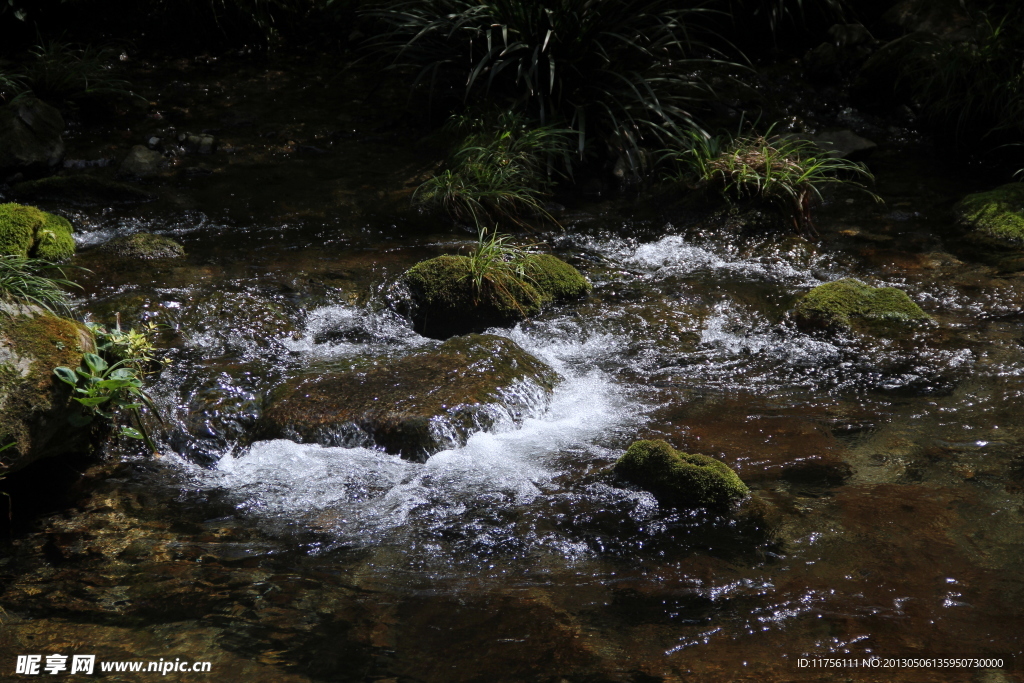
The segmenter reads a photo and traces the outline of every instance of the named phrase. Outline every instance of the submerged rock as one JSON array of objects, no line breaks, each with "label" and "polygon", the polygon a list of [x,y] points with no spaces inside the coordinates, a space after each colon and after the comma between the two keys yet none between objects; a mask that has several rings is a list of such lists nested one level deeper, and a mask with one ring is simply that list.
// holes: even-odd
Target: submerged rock
[{"label": "submerged rock", "polygon": [[168,165],[167,159],[158,151],[152,150],[143,145],[135,145],[119,167],[119,174],[126,176],[133,176],[141,178],[149,178],[161,174]]},{"label": "submerged rock", "polygon": [[1019,249],[1024,247],[1024,183],[1010,183],[987,192],[972,194],[965,197],[954,208],[959,222],[972,230],[971,236],[980,241],[998,246]]},{"label": "submerged rock", "polygon": [[64,157],[65,147],[62,138],[65,122],[57,109],[33,97],[27,97],[0,109],[0,176],[22,172],[29,174],[42,174],[56,167]]},{"label": "submerged rock", "polygon": [[591,285],[574,267],[551,255],[533,253],[522,260],[523,278],[505,273],[491,273],[478,292],[474,281],[471,258],[465,256],[445,255],[419,263],[405,273],[401,281],[408,288],[411,299],[411,316],[417,333],[436,338],[444,338],[458,334],[482,331],[491,326],[506,326],[537,314],[545,304],[583,297],[590,291]]},{"label": "submerged rock", "polygon": [[178,258],[185,256],[184,246],[171,238],[155,234],[142,232],[115,238],[104,244],[100,247],[100,251],[113,254],[122,258],[136,260],[144,260]]},{"label": "submerged rock", "polygon": [[0,446],[13,445],[0,452],[0,474],[15,471],[41,458],[69,452],[83,445],[86,431],[74,429],[66,420],[74,409],[70,397],[70,389],[54,376],[53,369],[58,366],[79,367],[84,352],[96,352],[92,334],[81,323],[55,316],[38,307],[19,305],[0,301]]},{"label": "submerged rock", "polygon": [[558,377],[551,369],[509,339],[490,335],[471,335],[450,339],[434,351],[418,353],[397,360],[383,359],[353,370],[291,380],[272,394],[257,433],[263,438],[283,437],[335,446],[375,446],[408,459],[423,460],[441,450],[464,444],[472,433],[485,430],[503,421],[517,422],[546,403]]},{"label": "submerged rock", "polygon": [[72,224],[65,218],[44,212],[34,207],[12,203],[0,204],[0,255],[13,255],[40,258],[55,262],[69,259],[75,252]]},{"label": "submerged rock", "polygon": [[748,495],[749,490],[736,473],[724,463],[706,455],[689,454],[675,450],[665,440],[635,441],[616,463],[614,469],[619,476],[653,493],[660,502],[675,507],[723,507]]},{"label": "submerged rock", "polygon": [[918,323],[929,321],[931,317],[927,314],[901,290],[891,287],[876,288],[854,279],[842,279],[815,287],[804,295],[795,306],[794,314],[797,324],[805,328],[837,329],[886,336],[893,336]]},{"label": "submerged rock", "polygon": [[67,176],[56,176],[20,183],[13,187],[11,194],[14,198],[24,201],[66,201],[82,205],[94,205],[112,203],[126,203],[145,202],[153,199],[154,195],[127,184],[90,175],[79,174]]}]

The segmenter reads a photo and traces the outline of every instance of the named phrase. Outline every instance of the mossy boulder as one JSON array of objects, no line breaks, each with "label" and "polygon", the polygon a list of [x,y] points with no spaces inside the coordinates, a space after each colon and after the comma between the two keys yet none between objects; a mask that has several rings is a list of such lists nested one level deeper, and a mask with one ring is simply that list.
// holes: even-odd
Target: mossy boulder
[{"label": "mossy boulder", "polygon": [[72,427],[66,420],[76,405],[70,399],[70,389],[54,376],[53,369],[58,366],[79,367],[84,352],[96,352],[92,334],[81,323],[55,316],[37,307],[19,305],[0,301],[0,445],[15,444],[0,452],[0,473],[15,471],[40,458],[62,454],[84,445],[86,432]]},{"label": "mossy boulder", "polygon": [[35,207],[12,203],[0,204],[0,255],[30,256],[55,261],[63,261],[69,259],[75,253],[75,242],[73,236],[73,227],[67,219],[42,211]]},{"label": "mossy boulder", "polygon": [[171,238],[155,234],[141,232],[115,238],[104,244],[99,248],[102,252],[112,254],[120,258],[135,260],[147,260],[185,257],[185,251],[183,246]]},{"label": "mossy boulder", "polygon": [[506,326],[539,313],[546,304],[583,297],[589,292],[592,286],[574,267],[551,255],[536,254],[524,257],[521,262],[523,278],[503,271],[488,274],[478,292],[474,279],[471,259],[465,256],[451,255],[441,256],[416,264],[403,275],[401,281],[408,289],[411,300],[410,315],[417,333],[436,338],[446,338],[454,335],[481,331],[493,326]]},{"label": "mossy boulder", "polygon": [[137,203],[151,201],[155,196],[131,185],[91,175],[79,174],[67,176],[55,176],[19,183],[12,188],[10,195],[20,201],[65,201],[75,204],[88,206],[113,203]]},{"label": "mossy boulder", "polygon": [[971,236],[979,241],[1000,247],[1024,249],[1024,183],[1010,183],[987,192],[972,194],[965,197],[954,208],[958,221],[963,225],[971,229]]},{"label": "mossy boulder", "polygon": [[706,455],[690,454],[675,450],[664,440],[644,440],[634,442],[616,463],[614,469],[617,475],[653,493],[660,503],[676,507],[703,507],[722,508],[749,495],[749,490],[736,473],[724,463]]},{"label": "mossy boulder", "polygon": [[874,288],[854,279],[843,279],[817,286],[805,294],[797,303],[794,312],[796,323],[806,329],[833,329],[885,336],[895,336],[915,325],[932,320],[903,290],[891,287]]},{"label": "mossy boulder", "polygon": [[397,359],[381,358],[368,360],[350,370],[297,378],[276,389],[270,396],[257,433],[262,438],[286,438],[335,446],[372,446],[414,460],[423,460],[438,451],[464,444],[472,433],[485,430],[503,421],[519,422],[532,412],[544,408],[558,377],[554,371],[507,338],[490,335],[469,335],[448,340],[435,349]]}]

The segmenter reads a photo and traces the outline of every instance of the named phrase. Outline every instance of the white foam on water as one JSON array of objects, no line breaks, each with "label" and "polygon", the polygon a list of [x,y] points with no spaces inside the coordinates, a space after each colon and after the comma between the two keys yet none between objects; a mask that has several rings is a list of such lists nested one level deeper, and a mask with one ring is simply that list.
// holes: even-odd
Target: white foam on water
[{"label": "white foam on water", "polygon": [[[763,281],[782,282],[793,285],[819,285],[821,281],[810,273],[813,264],[805,265],[794,263],[794,255],[781,253],[776,255],[745,258],[732,252],[727,248],[723,251],[715,251],[698,245],[679,235],[668,235],[654,242],[638,244],[633,240],[613,238],[599,242],[592,242],[588,247],[626,266],[648,271],[657,277],[678,276],[706,272],[716,272]],[[812,261],[821,260],[813,257]]]},{"label": "white foam on water", "polygon": [[[318,359],[352,355],[367,352],[369,344],[382,344],[408,347],[426,344],[430,341],[415,333],[405,320],[391,310],[371,310],[365,307],[343,304],[315,308],[307,316],[302,334],[296,338],[284,340],[284,345],[290,352],[307,354]],[[351,339],[345,340],[347,334]]]},{"label": "white foam on water", "polygon": [[[327,529],[346,542],[369,543],[418,515],[429,516],[432,524],[444,518],[461,515],[472,501],[490,497],[504,505],[526,505],[536,499],[560,472],[557,456],[566,449],[586,448],[604,433],[630,419],[630,410],[610,379],[598,370],[571,373],[555,389],[546,410],[525,418],[520,427],[503,423],[493,430],[472,434],[464,446],[435,453],[425,464],[412,463],[374,449],[329,447],[278,440],[258,442],[238,457],[225,456],[212,471],[180,461],[199,487],[225,489],[240,511],[273,523],[296,523],[312,528]],[[565,366],[556,351],[569,355],[587,352],[587,341],[567,342],[549,347],[544,359]]]}]

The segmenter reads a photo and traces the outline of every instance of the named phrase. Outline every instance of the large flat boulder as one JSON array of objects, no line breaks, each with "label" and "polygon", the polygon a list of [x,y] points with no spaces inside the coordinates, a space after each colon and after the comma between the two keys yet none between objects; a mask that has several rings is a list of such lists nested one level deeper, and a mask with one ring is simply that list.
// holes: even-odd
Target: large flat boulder
[{"label": "large flat boulder", "polygon": [[411,460],[423,460],[441,450],[464,444],[472,433],[485,430],[501,422],[517,422],[545,406],[558,376],[554,371],[507,338],[476,334],[450,339],[435,350],[413,354],[396,360],[374,358],[351,370],[300,377],[273,391],[257,431],[261,438],[285,438],[334,446],[372,446]]}]

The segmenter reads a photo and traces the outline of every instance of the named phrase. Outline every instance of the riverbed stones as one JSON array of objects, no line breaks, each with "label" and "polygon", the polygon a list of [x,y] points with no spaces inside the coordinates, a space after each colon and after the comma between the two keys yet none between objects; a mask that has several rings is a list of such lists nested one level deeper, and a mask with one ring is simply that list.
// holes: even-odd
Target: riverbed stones
[{"label": "riverbed stones", "polygon": [[848,278],[819,285],[808,292],[798,301],[794,310],[794,317],[798,325],[805,329],[821,329],[851,331],[863,334],[886,336],[896,336],[917,325],[928,322],[932,319],[903,291],[892,287],[872,287],[858,280]]},{"label": "riverbed stones", "polygon": [[41,175],[56,168],[64,157],[65,147],[62,139],[65,123],[59,111],[53,107],[33,97],[26,97],[0,109],[0,179],[20,172],[29,175]]},{"label": "riverbed stones", "polygon": [[18,470],[41,458],[69,452],[83,445],[84,432],[72,427],[66,419],[74,411],[69,389],[52,372],[58,366],[79,367],[84,352],[96,352],[92,336],[82,323],[58,317],[40,308],[0,301],[0,447],[11,445],[0,452],[0,475]]},{"label": "riverbed stones", "polygon": [[1024,182],[1007,184],[989,191],[968,195],[959,202],[954,209],[958,222],[971,230],[970,236],[976,240],[992,246],[1015,249],[1024,249]]},{"label": "riverbed stones", "polygon": [[10,255],[39,258],[57,262],[69,259],[75,253],[75,243],[72,235],[73,227],[67,219],[42,211],[35,207],[12,203],[0,204],[0,255]]},{"label": "riverbed stones", "polygon": [[554,371],[509,339],[492,335],[471,335],[449,339],[438,348],[397,359],[380,358],[350,370],[297,378],[276,389],[271,395],[258,432],[261,438],[281,437],[333,446],[375,446],[408,459],[421,461],[441,450],[465,444],[470,435],[501,423],[516,423],[545,406],[558,377]]},{"label": "riverbed stones", "polygon": [[493,326],[506,326],[538,314],[547,304],[581,298],[589,293],[591,285],[573,266],[551,255],[531,253],[520,261],[522,277],[504,270],[492,270],[483,277],[481,287],[477,287],[472,260],[467,256],[445,255],[416,264],[402,276],[401,282],[408,290],[411,301],[410,314],[416,331],[426,336],[444,338],[469,332],[479,332]]},{"label": "riverbed stones", "polygon": [[675,507],[705,507],[722,508],[749,495],[749,490],[736,473],[724,463],[706,455],[690,454],[675,450],[664,440],[644,440],[634,442],[614,465],[615,474],[653,493],[660,503]]}]

